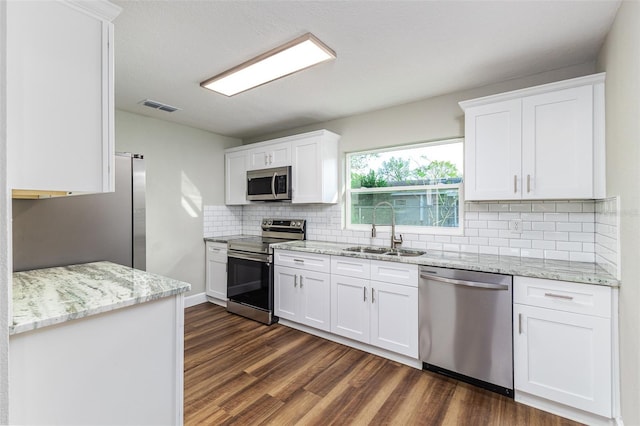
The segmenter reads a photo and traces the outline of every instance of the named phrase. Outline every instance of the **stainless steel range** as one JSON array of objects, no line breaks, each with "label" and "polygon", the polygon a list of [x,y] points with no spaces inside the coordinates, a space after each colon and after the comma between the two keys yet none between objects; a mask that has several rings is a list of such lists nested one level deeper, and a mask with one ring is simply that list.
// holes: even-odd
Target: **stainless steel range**
[{"label": "stainless steel range", "polygon": [[277,322],[278,318],[273,315],[274,300],[273,281],[273,245],[287,241],[302,240],[306,239],[306,221],[302,219],[262,219],[262,236],[233,239],[228,242],[227,311],[247,317],[266,324]]}]

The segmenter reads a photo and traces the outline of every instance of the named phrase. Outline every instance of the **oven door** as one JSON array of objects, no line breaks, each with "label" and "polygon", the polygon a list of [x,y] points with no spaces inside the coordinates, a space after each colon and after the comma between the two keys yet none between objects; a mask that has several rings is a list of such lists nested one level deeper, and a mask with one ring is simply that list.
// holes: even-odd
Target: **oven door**
[{"label": "oven door", "polygon": [[259,309],[270,313],[273,312],[273,280],[271,255],[242,252],[236,252],[229,249],[228,254],[227,295],[229,300],[249,307]]}]

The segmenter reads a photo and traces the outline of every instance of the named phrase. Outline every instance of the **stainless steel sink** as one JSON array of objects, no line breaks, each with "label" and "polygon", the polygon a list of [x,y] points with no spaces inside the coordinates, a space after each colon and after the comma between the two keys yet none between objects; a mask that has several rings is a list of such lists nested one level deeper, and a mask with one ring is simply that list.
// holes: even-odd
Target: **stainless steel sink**
[{"label": "stainless steel sink", "polygon": [[364,253],[373,254],[384,254],[388,253],[391,249],[390,248],[382,247],[355,246],[346,248],[342,249],[345,251]]},{"label": "stainless steel sink", "polygon": [[363,253],[405,257],[414,257],[423,255],[427,252],[424,251],[408,249],[393,249],[385,247],[358,246],[351,247],[342,249],[345,251]]},{"label": "stainless steel sink", "polygon": [[385,255],[393,256],[408,257],[415,257],[420,256],[426,254],[426,252],[424,251],[408,249],[395,249],[388,251]]}]

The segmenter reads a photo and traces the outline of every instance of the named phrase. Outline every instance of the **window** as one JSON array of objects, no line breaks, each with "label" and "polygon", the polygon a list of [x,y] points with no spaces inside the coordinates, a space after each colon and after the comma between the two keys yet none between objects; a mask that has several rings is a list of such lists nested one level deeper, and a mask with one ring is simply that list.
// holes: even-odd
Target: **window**
[{"label": "window", "polygon": [[[397,147],[391,149],[351,153],[347,155],[347,175],[350,179],[346,193],[346,210],[347,227],[351,229],[370,229],[374,216],[376,225],[390,225],[392,211],[388,204],[393,206],[396,224],[403,232],[457,234],[462,232],[462,207],[461,192],[463,161],[463,139],[454,139],[442,141]],[[381,202],[389,203],[377,206]]]}]

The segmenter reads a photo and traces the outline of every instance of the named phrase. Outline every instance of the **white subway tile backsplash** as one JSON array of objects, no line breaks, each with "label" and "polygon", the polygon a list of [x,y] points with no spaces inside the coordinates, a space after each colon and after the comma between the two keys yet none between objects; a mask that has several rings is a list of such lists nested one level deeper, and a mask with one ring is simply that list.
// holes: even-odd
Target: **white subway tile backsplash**
[{"label": "white subway tile backsplash", "polygon": [[524,221],[538,221],[540,222],[544,220],[544,213],[522,213],[520,218]]},{"label": "white subway tile backsplash", "polygon": [[592,213],[569,213],[569,221],[574,222],[589,222],[593,223],[594,221],[594,214]]},{"label": "white subway tile backsplash", "polygon": [[532,205],[529,203],[524,202],[519,204],[515,203],[509,205],[509,210],[512,212],[531,212],[532,210]]},{"label": "white subway tile backsplash", "polygon": [[581,212],[583,211],[582,207],[582,203],[575,203],[568,202],[564,203],[556,203],[556,212]]},{"label": "white subway tile backsplash", "polygon": [[556,227],[555,226],[555,222],[532,222],[532,230],[535,231],[555,231]]},{"label": "white subway tile backsplash", "polygon": [[[616,200],[597,201],[547,201],[465,202],[464,235],[422,234],[402,232],[404,239],[403,246],[408,248],[502,255],[582,261],[596,261],[608,270],[616,267],[618,234]],[[377,238],[371,238],[369,230],[343,230],[343,213],[340,205],[256,204],[244,206],[204,206],[204,236],[218,236],[234,234],[259,235],[261,219],[265,217],[307,219],[307,238],[311,239],[365,245],[389,245],[390,229],[389,225],[380,225]],[[515,233],[509,230],[509,220],[521,220],[522,233]]]},{"label": "white subway tile backsplash", "polygon": [[544,250],[544,258],[548,259],[557,260],[564,260],[568,261],[569,259],[569,252],[563,251]]},{"label": "white subway tile backsplash", "polygon": [[479,249],[479,253],[484,254],[500,255],[499,254],[499,249],[498,247],[484,246],[480,246]]},{"label": "white subway tile backsplash", "polygon": [[532,212],[555,212],[555,204],[551,203],[546,204],[544,203],[533,203],[532,206]]},{"label": "white subway tile backsplash", "polygon": [[519,257],[521,254],[521,252],[519,248],[504,247],[500,247],[499,250],[499,255],[504,256],[515,256]]},{"label": "white subway tile backsplash", "polygon": [[557,231],[578,232],[582,232],[582,223],[572,222],[557,222],[556,225],[556,229]]},{"label": "white subway tile backsplash", "polygon": [[569,237],[568,232],[561,232],[547,231],[545,232],[544,233],[544,238],[545,240],[558,241],[568,241]]},{"label": "white subway tile backsplash", "polygon": [[569,214],[567,213],[544,213],[544,221],[547,222],[567,222],[569,219]]}]

